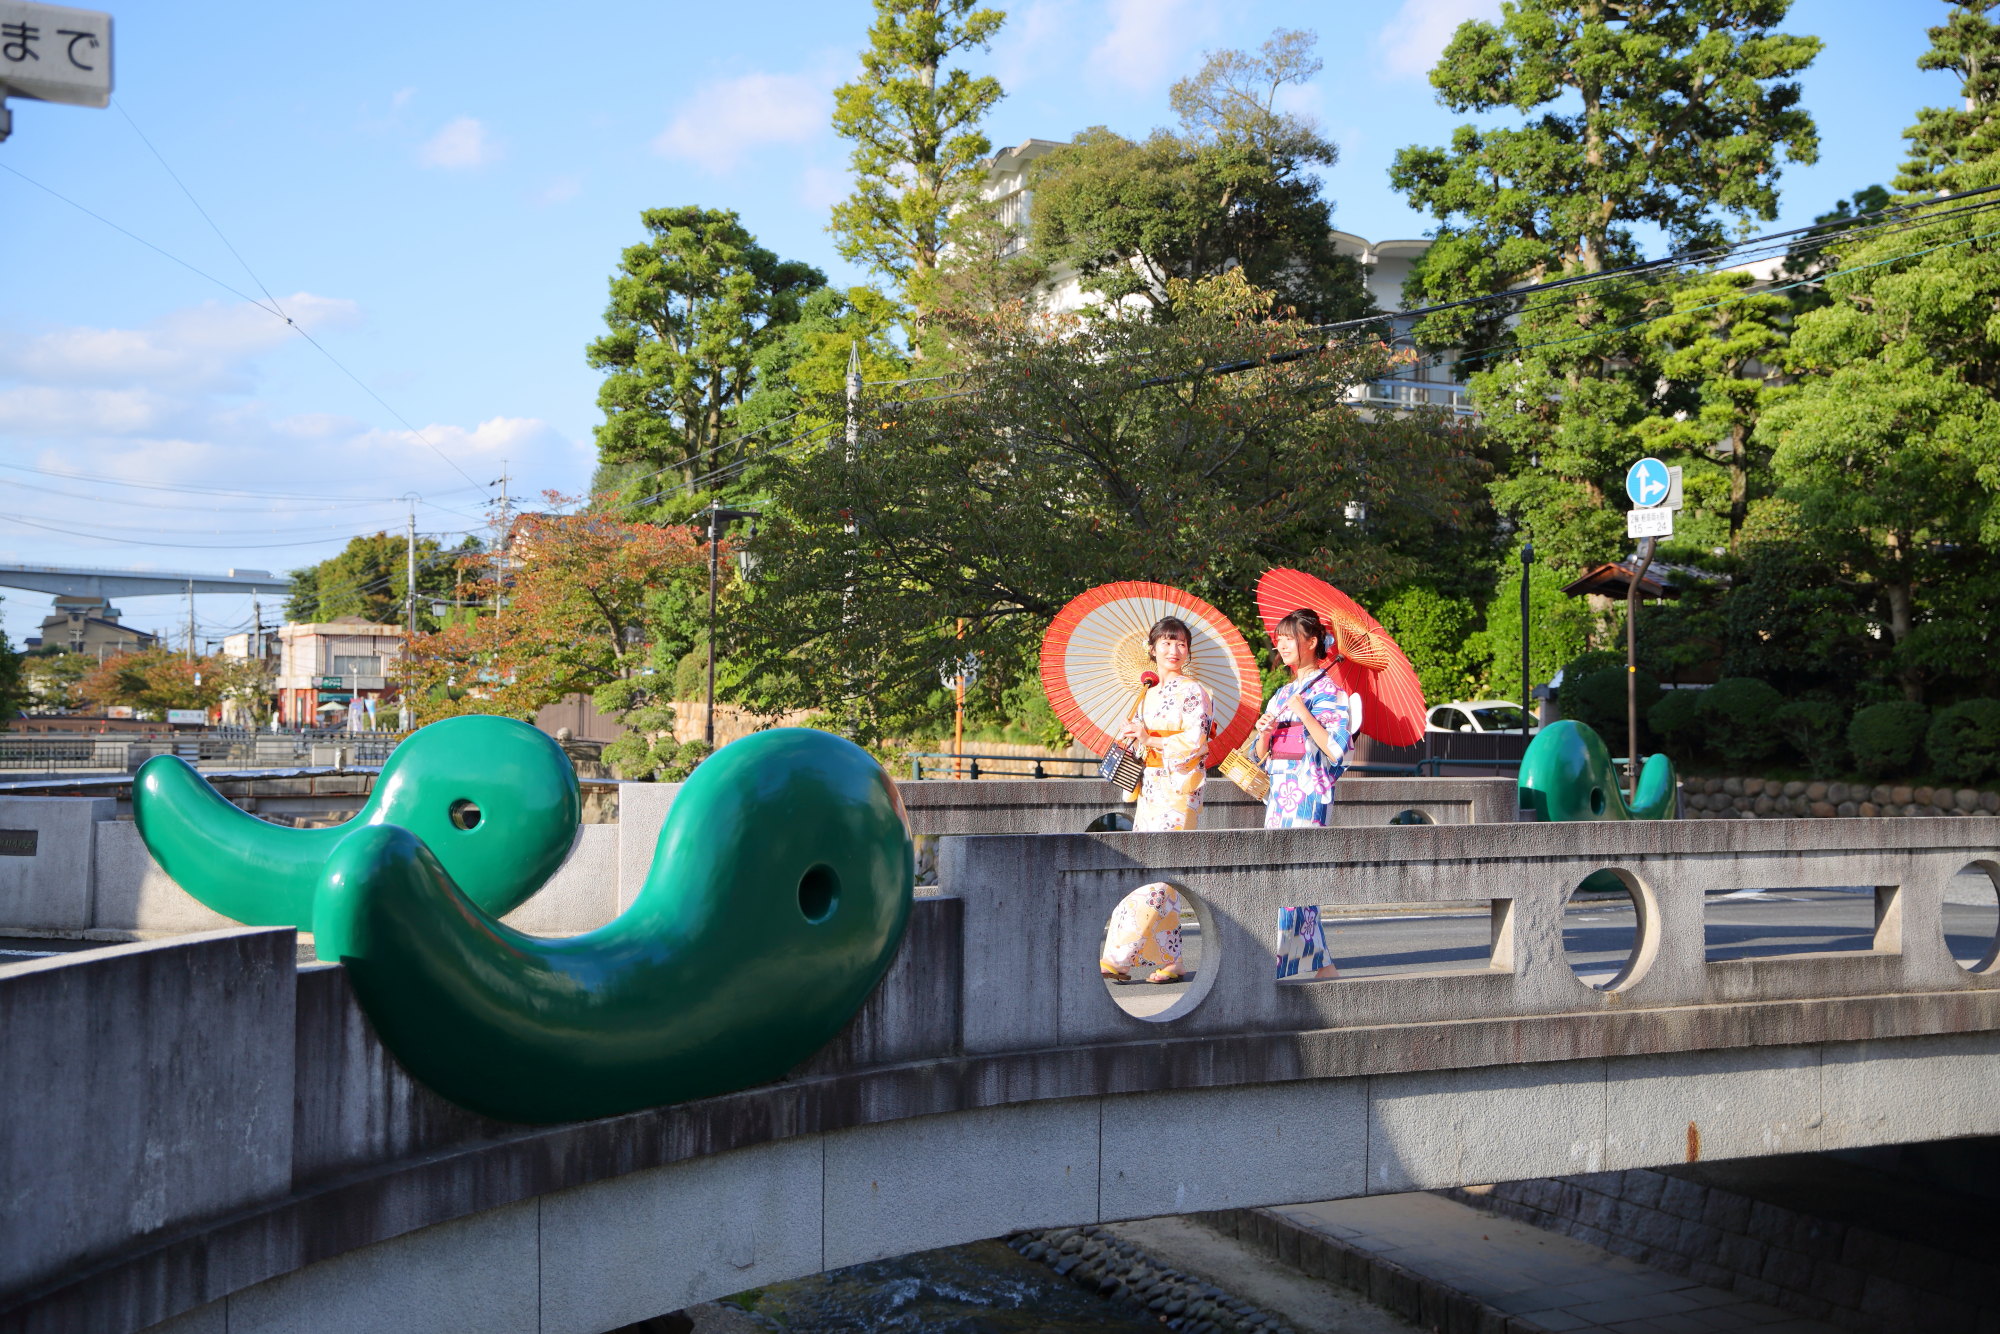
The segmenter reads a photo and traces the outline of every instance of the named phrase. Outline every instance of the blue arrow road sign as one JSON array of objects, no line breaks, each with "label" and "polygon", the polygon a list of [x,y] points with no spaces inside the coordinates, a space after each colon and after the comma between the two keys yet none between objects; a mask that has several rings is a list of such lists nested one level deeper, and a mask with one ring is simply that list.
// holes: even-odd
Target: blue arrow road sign
[{"label": "blue arrow road sign", "polygon": [[1670,477],[1667,467],[1656,458],[1646,457],[1633,464],[1628,471],[1626,479],[1626,490],[1633,504],[1644,507],[1655,506],[1665,501],[1670,493]]}]

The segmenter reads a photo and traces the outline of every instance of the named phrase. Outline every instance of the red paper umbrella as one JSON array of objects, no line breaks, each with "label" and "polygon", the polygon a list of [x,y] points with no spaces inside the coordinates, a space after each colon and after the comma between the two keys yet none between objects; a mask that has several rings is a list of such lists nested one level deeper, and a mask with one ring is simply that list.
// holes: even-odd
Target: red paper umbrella
[{"label": "red paper umbrella", "polygon": [[1338,656],[1328,672],[1342,689],[1358,694],[1363,702],[1361,732],[1389,745],[1412,745],[1423,739],[1427,707],[1418,678],[1406,655],[1376,620],[1348,596],[1322,580],[1291,568],[1268,570],[1259,580],[1257,595],[1259,613],[1268,631],[1273,631],[1283,617],[1298,609],[1312,609],[1333,632]]},{"label": "red paper umbrella", "polygon": [[1055,617],[1045,635],[1041,653],[1041,679],[1053,709],[1068,731],[1086,747],[1103,752],[1115,744],[1115,735],[1132,715],[1141,672],[1153,668],[1146,655],[1146,633],[1158,619],[1175,615],[1192,630],[1191,654],[1184,672],[1210,690],[1219,732],[1209,752],[1217,760],[1247,737],[1261,705],[1261,680],[1248,646],[1229,619],[1210,604],[1182,590],[1158,583],[1120,582],[1093,588],[1067,604]]}]

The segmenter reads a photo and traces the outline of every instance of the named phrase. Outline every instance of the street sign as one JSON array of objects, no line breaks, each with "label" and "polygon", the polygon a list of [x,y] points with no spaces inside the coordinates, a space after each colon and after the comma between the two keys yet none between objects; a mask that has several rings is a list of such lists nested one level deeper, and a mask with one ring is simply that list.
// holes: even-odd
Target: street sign
[{"label": "street sign", "polygon": [[320,676],[317,682],[318,688],[322,690],[340,690],[347,684],[342,676]]},{"label": "street sign", "polygon": [[1628,510],[1628,538],[1659,538],[1672,536],[1674,511],[1663,507]]},{"label": "street sign", "polygon": [[1626,477],[1626,491],[1634,505],[1645,507],[1658,506],[1667,499],[1673,484],[1667,466],[1655,458],[1645,457],[1633,464]]},{"label": "street sign", "polygon": [[13,0],[0,0],[0,97],[14,96],[104,109],[112,93],[112,17],[107,13]]},{"label": "street sign", "polygon": [[1674,465],[1667,469],[1670,480],[1670,487],[1668,495],[1661,508],[1676,510],[1682,508],[1684,503],[1682,482],[1683,471],[1680,465]]},{"label": "street sign", "polygon": [[166,714],[166,722],[170,725],[207,725],[209,715],[205,709],[167,709]]}]

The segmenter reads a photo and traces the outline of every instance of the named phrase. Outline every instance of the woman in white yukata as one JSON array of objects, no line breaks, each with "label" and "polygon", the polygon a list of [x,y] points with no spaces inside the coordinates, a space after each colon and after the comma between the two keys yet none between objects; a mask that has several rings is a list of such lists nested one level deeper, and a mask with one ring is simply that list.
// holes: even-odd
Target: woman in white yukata
[{"label": "woman in white yukata", "polygon": [[[1209,690],[1185,672],[1191,655],[1192,633],[1183,620],[1170,616],[1157,621],[1149,631],[1147,653],[1162,679],[1146,691],[1139,710],[1117,737],[1144,760],[1145,769],[1133,822],[1134,832],[1189,830],[1197,825],[1210,738],[1214,730],[1214,704]],[[1101,976],[1116,982],[1131,981],[1131,969],[1140,964],[1155,966],[1147,982],[1165,984],[1185,980],[1181,968],[1181,905],[1172,884],[1158,881],[1135,890],[1121,902],[1111,918],[1100,963]]]}]

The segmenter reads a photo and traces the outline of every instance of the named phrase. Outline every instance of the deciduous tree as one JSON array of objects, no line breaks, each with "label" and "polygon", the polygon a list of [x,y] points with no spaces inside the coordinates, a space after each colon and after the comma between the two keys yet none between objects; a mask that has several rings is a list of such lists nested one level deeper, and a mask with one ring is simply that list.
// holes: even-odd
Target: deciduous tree
[{"label": "deciduous tree", "polygon": [[[292,590],[283,609],[287,619],[296,622],[328,621],[350,614],[378,624],[402,624],[406,617],[409,557],[406,535],[384,531],[352,538],[340,554],[314,565],[291,571]],[[429,604],[434,598],[454,599],[461,558],[481,548],[477,538],[464,538],[456,549],[445,549],[436,537],[418,536],[416,554],[417,582],[417,621],[419,628],[435,623]]]}]

